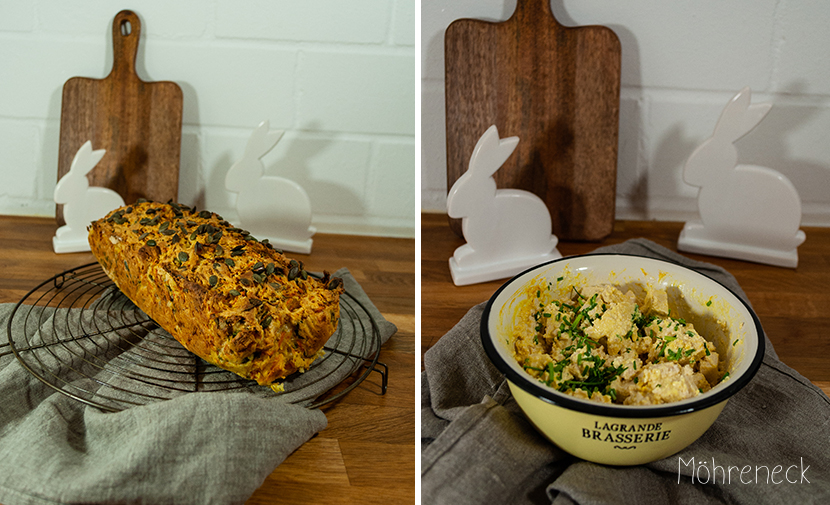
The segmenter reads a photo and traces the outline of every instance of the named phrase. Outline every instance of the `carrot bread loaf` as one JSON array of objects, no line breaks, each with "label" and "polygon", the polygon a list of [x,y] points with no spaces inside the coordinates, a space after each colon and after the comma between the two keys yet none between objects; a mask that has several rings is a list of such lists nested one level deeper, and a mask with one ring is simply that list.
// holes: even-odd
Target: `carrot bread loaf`
[{"label": "carrot bread loaf", "polygon": [[207,361],[263,385],[268,385],[297,371],[303,372],[321,352],[322,347],[335,330],[339,319],[339,296],[344,291],[342,281],[325,274],[322,280],[309,276],[298,261],[287,258],[267,243],[258,241],[245,231],[234,227],[216,214],[173,203],[164,204],[139,200],[136,204],[117,209],[89,226],[89,241],[92,251],[107,274],[127,297],[186,348]]}]

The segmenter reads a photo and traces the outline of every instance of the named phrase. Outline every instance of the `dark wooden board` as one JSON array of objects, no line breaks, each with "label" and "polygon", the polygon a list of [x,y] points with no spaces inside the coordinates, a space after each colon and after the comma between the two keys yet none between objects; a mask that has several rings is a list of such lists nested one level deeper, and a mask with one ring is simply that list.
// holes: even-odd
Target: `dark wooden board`
[{"label": "dark wooden board", "polygon": [[[181,141],[183,95],[180,87],[174,82],[145,82],[137,76],[135,65],[141,29],[139,17],[133,12],[126,10],[115,15],[112,27],[113,47],[113,66],[109,75],[102,79],[73,77],[64,84],[62,96],[58,170],[58,180],[68,172],[76,152],[87,140],[91,141],[93,149],[106,149],[106,154],[88,176],[91,186],[107,187],[119,193],[127,204],[141,197],[162,201],[177,200]],[[57,208],[57,223],[63,224],[62,205]]]},{"label": "dark wooden board", "polygon": [[[496,124],[501,137],[518,136],[520,140],[516,151],[495,175],[498,187],[530,190],[543,199],[551,212],[553,233],[563,240],[600,240],[612,232],[615,206],[621,52],[620,40],[611,29],[601,26],[565,27],[555,19],[548,0],[518,0],[516,12],[506,21],[497,23],[462,18],[450,24],[445,33],[445,81],[448,190],[466,170],[476,142],[489,126]],[[451,220],[452,230],[461,237],[460,220]]]}]

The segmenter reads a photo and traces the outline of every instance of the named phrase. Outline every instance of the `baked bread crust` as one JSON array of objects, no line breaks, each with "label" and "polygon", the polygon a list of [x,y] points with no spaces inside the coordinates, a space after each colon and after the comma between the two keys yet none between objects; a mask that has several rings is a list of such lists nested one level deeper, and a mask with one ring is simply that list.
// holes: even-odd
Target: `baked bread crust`
[{"label": "baked bread crust", "polygon": [[88,231],[91,250],[107,274],[127,297],[186,348],[207,361],[263,385],[268,385],[297,371],[304,372],[321,353],[322,347],[335,330],[339,319],[339,296],[344,291],[342,281],[325,273],[322,280],[308,275],[300,262],[288,258],[265,241],[259,242],[245,231],[234,227],[215,213],[197,210],[175,203],[140,202],[113,210],[105,217],[92,223]]}]

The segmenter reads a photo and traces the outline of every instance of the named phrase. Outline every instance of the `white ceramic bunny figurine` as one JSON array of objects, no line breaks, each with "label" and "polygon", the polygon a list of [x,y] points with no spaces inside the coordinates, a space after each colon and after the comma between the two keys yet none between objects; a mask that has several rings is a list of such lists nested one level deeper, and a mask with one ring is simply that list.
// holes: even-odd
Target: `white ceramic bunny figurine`
[{"label": "white ceramic bunny figurine", "polygon": [[512,154],[519,141],[517,137],[501,139],[494,124],[484,134],[477,143],[472,154],[467,171],[457,179],[449,192],[447,200],[447,210],[450,217],[462,219],[462,232],[467,243],[457,248],[449,262],[453,280],[456,285],[472,284],[511,276],[539,263],[562,257],[556,248],[559,239],[551,233],[552,224],[549,210],[541,199],[533,193],[517,189],[498,189],[493,175]]},{"label": "white ceramic bunny figurine", "polygon": [[105,150],[92,150],[91,142],[87,141],[83,144],[74,157],[69,170],[58,182],[54,191],[54,202],[63,205],[63,214],[66,224],[58,228],[53,239],[53,248],[56,253],[76,252],[89,250],[87,227],[92,221],[102,218],[110,211],[124,205],[122,197],[115,191],[102,187],[90,187],[87,175],[97,164],[105,154]]},{"label": "white ceramic bunny figurine", "polygon": [[261,240],[266,239],[277,248],[298,253],[311,253],[312,237],[316,230],[311,224],[312,216],[310,199],[305,191],[299,184],[286,178],[264,175],[264,166],[260,159],[274,147],[283,135],[283,131],[269,132],[269,121],[264,121],[254,130],[249,139],[242,158],[231,166],[226,176],[225,186],[229,191],[238,193],[237,202],[237,210],[241,228],[248,230],[251,234]]},{"label": "white ceramic bunny figurine", "polygon": [[753,129],[765,116],[772,106],[768,103],[750,105],[752,91],[746,86],[729,101],[723,110],[712,135],[689,156],[684,168],[684,179],[691,185],[700,187],[698,198],[700,222],[687,222],[678,240],[678,250],[740,259],[780,266],[796,268],[798,261],[797,248],[805,239],[805,233],[799,229],[801,217],[801,201],[793,184],[779,172],[763,166],[737,164],[738,155],[734,143]]}]

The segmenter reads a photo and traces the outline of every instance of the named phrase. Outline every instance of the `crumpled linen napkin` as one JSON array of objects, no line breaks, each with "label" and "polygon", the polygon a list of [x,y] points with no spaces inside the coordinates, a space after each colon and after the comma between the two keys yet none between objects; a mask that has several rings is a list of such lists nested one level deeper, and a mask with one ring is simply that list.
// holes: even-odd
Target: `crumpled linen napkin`
[{"label": "crumpled linen napkin", "polygon": [[[118,413],[104,413],[57,392],[28,373],[8,351],[6,331],[13,304],[2,304],[0,308],[0,485],[0,502],[4,505],[62,503],[242,503],[260,486],[268,475],[291,453],[328,424],[324,412],[304,407],[305,402],[291,403],[291,396],[269,398],[247,392],[192,392],[167,400],[129,408]],[[342,269],[333,275],[343,278],[348,293],[366,309],[367,315],[360,314],[361,324],[370,326],[369,318],[377,325],[384,343],[397,329],[386,321],[348,270]],[[319,394],[332,386],[324,380],[316,385]]]},{"label": "crumpled linen napkin", "polygon": [[[534,429],[511,396],[502,374],[490,363],[480,343],[479,325],[485,302],[473,307],[424,357],[421,403],[422,460],[421,491],[423,504],[541,503],[568,504],[599,504],[830,503],[830,399],[804,377],[780,361],[767,337],[764,362],[753,380],[729,401],[717,421],[700,439],[676,455],[649,464],[631,467],[612,467],[579,460],[558,449]],[[599,249],[595,252],[618,252],[658,258],[685,265],[718,280],[746,301],[746,296],[733,276],[716,265],[693,261],[642,238]],[[733,470],[728,481],[723,475],[730,466],[752,469],[742,476]],[[778,464],[782,467],[770,477]]]}]

